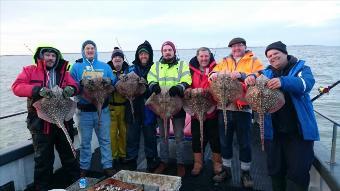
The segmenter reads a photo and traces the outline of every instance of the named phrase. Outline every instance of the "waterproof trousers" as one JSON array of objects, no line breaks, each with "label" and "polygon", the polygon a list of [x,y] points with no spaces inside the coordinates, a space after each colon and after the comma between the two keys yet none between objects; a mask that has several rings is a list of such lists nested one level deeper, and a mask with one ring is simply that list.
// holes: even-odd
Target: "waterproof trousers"
[{"label": "waterproof trousers", "polygon": [[250,112],[234,111],[227,111],[227,133],[225,133],[225,126],[223,118],[223,114],[222,110],[218,110],[219,133],[221,146],[221,152],[223,160],[231,160],[233,156],[233,139],[234,133],[236,133],[237,139],[239,146],[239,158],[241,162],[241,170],[249,170],[251,161],[251,145],[250,128],[252,127],[251,120],[252,116]]},{"label": "waterproof trousers", "polygon": [[[35,190],[43,191],[51,189],[50,186],[53,182],[52,180],[53,172],[53,166],[55,157],[54,152],[54,147],[55,147],[59,155],[63,168],[67,174],[65,174],[65,178],[66,176],[69,184],[70,184],[76,181],[79,177],[79,164],[77,160],[74,156],[72,152],[71,148],[62,129],[54,125],[51,125],[49,134],[37,133],[33,133],[32,136],[34,151],[34,159],[35,163],[34,172],[34,180]],[[72,129],[68,129],[70,135],[73,140],[73,133],[71,133]]]},{"label": "waterproof trousers", "polygon": [[[212,151],[214,153],[220,153],[221,151],[220,147],[219,134],[218,123],[217,119],[213,118],[215,119],[208,119],[204,121],[203,126],[203,151],[207,143],[209,143]],[[200,126],[199,121],[195,118],[191,117],[191,123],[192,143],[192,148],[194,153],[201,153]]]},{"label": "waterproof trousers", "polygon": [[[182,117],[178,118],[173,118],[171,119],[172,121],[175,138],[176,148],[176,156],[177,164],[184,164],[184,157],[183,159],[184,151],[184,133],[185,117]],[[161,118],[157,118],[157,122],[159,127],[160,139],[161,139],[160,146],[160,158],[163,163],[168,163],[169,155],[169,142],[165,137],[165,129],[163,124],[163,120]],[[167,127],[166,132],[167,130],[167,134],[169,137],[170,121],[169,119],[167,122]]]},{"label": "waterproof trousers", "polygon": [[110,106],[111,125],[110,130],[111,143],[112,155],[113,159],[124,158],[126,157],[126,145],[127,127],[125,119],[125,107],[126,106],[123,105],[119,106]]},{"label": "waterproof trousers", "polygon": [[300,135],[295,135],[283,134],[275,135],[273,140],[265,140],[265,150],[267,154],[267,160],[268,174],[272,177],[273,181],[273,187],[279,183],[285,185],[287,188],[292,187],[298,187],[305,188],[301,190],[307,190],[309,185],[310,180],[310,176],[309,172],[311,168],[312,164],[314,160],[314,150],[313,152],[314,141],[303,140]]}]

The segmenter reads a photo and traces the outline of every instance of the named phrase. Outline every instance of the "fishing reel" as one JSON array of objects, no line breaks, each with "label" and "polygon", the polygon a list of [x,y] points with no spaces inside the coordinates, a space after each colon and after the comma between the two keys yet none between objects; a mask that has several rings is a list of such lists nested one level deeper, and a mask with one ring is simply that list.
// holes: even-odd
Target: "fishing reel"
[{"label": "fishing reel", "polygon": [[321,94],[328,93],[329,93],[330,88],[328,87],[319,87],[318,90],[320,94],[323,93]]}]

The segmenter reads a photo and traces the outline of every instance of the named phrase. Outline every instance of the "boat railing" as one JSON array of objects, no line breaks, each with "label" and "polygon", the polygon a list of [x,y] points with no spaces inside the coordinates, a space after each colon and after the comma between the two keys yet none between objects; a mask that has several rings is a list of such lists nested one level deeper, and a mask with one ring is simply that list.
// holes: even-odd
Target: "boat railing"
[{"label": "boat railing", "polygon": [[332,141],[330,153],[330,160],[328,161],[329,165],[333,166],[336,165],[336,150],[337,134],[337,130],[339,126],[340,128],[340,124],[334,120],[328,117],[316,110],[314,110],[314,112],[323,118],[332,123],[333,127],[332,132]]}]

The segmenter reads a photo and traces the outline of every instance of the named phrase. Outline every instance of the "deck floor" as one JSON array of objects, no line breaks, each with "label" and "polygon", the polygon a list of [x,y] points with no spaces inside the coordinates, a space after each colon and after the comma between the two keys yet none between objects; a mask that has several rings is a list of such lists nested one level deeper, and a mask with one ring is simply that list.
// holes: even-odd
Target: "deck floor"
[{"label": "deck floor", "polygon": [[[240,181],[240,167],[238,157],[238,146],[235,138],[234,145],[234,157],[232,163],[232,178],[216,185],[211,179],[212,175],[212,166],[210,158],[211,152],[208,148],[205,154],[205,161],[203,170],[200,176],[196,177],[189,176],[193,166],[192,159],[191,142],[187,142],[185,147],[187,152],[185,157],[186,161],[185,168],[186,166],[186,175],[182,179],[182,186],[180,190],[185,191],[211,191],[236,190],[234,191],[243,190],[258,190],[271,191],[271,182],[270,177],[267,176],[266,159],[265,152],[261,151],[259,136],[259,128],[253,128],[252,139],[252,157],[251,174],[254,180],[254,189],[248,189],[242,188]],[[103,176],[100,164],[100,154],[99,149],[97,149],[93,156],[91,170],[88,177],[93,177],[103,179]],[[66,183],[64,175],[63,168],[55,172],[54,179],[53,188],[65,188],[70,185]],[[144,158],[143,146],[142,144],[138,162],[138,170],[143,171],[146,166],[146,162]],[[176,175],[176,165],[173,159],[165,173],[169,175]],[[170,147],[170,157],[174,152]]]}]

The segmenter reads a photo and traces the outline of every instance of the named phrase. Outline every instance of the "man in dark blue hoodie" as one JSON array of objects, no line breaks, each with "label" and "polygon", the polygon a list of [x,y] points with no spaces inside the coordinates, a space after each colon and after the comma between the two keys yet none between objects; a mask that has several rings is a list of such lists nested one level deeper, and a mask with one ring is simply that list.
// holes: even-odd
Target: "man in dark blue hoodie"
[{"label": "man in dark blue hoodie", "polygon": [[[144,148],[147,161],[147,170],[151,172],[158,166],[159,162],[157,153],[156,132],[156,118],[154,113],[145,106],[145,102],[150,95],[149,88],[145,88],[147,89],[145,93],[134,100],[133,103],[135,114],[135,121],[133,118],[131,110],[129,104],[126,108],[126,117],[128,125],[127,136],[127,157],[128,165],[130,170],[137,170],[137,160],[138,156],[140,139],[140,134],[142,130],[144,138]],[[143,42],[145,43],[140,44],[137,48],[135,55],[135,59],[132,66],[129,69],[130,72],[134,72],[140,77],[147,79],[147,75],[150,69],[153,64],[153,51],[152,47],[148,41]]]}]

